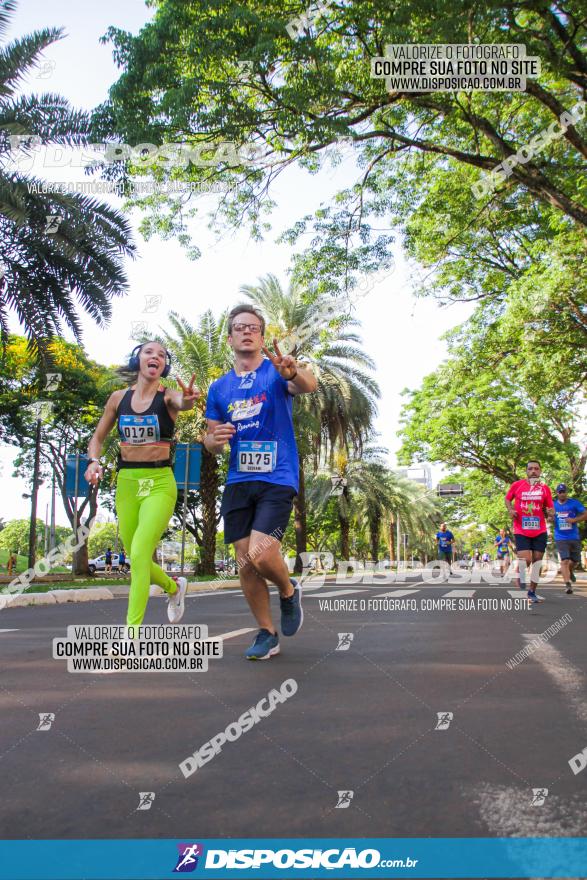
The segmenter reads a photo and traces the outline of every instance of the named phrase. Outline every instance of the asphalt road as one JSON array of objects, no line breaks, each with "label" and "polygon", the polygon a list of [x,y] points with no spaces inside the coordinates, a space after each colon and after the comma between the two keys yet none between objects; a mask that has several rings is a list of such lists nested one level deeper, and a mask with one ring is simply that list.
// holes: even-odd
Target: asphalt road
[{"label": "asphalt road", "polygon": [[[208,672],[69,674],[65,663],[51,658],[52,638],[64,635],[67,624],[123,623],[126,600],[9,609],[0,614],[0,826],[5,839],[24,838],[388,837],[587,836],[586,797],[587,771],[574,774],[568,761],[587,747],[587,589],[567,597],[560,586],[540,588],[547,601],[530,613],[502,586],[425,585],[412,577],[409,584],[371,587],[330,585],[305,592],[305,624],[296,638],[281,638],[281,654],[267,662],[247,663],[242,654],[254,636],[253,623],[240,591],[190,594],[183,623],[207,624],[211,636],[226,635],[223,658],[211,662]],[[287,679],[295,679],[298,691],[187,779],[177,765]],[[394,600],[407,589],[418,610],[355,608],[341,601],[367,601],[391,593]],[[545,644],[536,642],[531,656],[511,669],[506,664],[536,635],[567,614],[573,618]],[[166,621],[164,599],[151,598],[145,624]],[[435,611],[426,605],[455,590],[465,593],[451,598],[465,607]],[[503,610],[480,610],[478,600],[506,600]],[[37,730],[40,712],[56,715],[49,730]],[[141,791],[155,793],[148,809],[138,809]],[[348,649],[339,649],[339,633],[353,634]],[[441,712],[446,729],[436,729]],[[536,798],[532,789],[549,789]]]}]

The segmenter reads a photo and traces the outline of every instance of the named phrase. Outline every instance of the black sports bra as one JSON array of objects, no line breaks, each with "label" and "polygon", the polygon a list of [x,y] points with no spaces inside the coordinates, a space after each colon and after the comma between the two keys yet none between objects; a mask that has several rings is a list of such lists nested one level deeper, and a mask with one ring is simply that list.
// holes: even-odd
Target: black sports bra
[{"label": "black sports bra", "polygon": [[158,390],[149,406],[142,414],[134,412],[131,405],[134,389],[128,388],[117,408],[117,425],[120,438],[120,449],[117,468],[150,468],[171,466],[171,449],[174,437],[175,423],[170,415],[164,397],[166,392]]}]

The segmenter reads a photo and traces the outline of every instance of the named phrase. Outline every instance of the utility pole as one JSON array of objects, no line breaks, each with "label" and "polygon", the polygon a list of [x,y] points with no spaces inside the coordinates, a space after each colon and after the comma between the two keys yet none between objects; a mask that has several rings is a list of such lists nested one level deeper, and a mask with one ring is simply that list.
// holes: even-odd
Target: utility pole
[{"label": "utility pole", "polygon": [[34,568],[36,557],[36,527],[37,499],[39,483],[40,457],[41,431],[41,420],[39,412],[36,422],[35,451],[33,473],[33,480],[31,496],[31,508],[29,534],[29,553],[28,564],[29,568]]}]

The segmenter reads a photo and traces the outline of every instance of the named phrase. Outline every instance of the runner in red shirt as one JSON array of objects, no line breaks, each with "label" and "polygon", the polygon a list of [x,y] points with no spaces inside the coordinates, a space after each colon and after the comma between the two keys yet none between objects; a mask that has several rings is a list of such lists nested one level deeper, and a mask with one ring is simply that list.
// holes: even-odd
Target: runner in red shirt
[{"label": "runner in red shirt", "polygon": [[[547,542],[547,528],[545,514],[549,519],[554,520],[554,504],[550,489],[540,481],[541,467],[538,461],[530,460],[527,465],[527,479],[515,481],[510,487],[505,497],[506,506],[513,521],[513,529],[517,558],[525,562],[526,568],[530,567],[533,574],[532,564],[543,558]],[[536,595],[537,581],[532,580],[527,594],[532,603],[544,601]],[[519,589],[524,589],[522,579],[518,575],[517,582]]]}]

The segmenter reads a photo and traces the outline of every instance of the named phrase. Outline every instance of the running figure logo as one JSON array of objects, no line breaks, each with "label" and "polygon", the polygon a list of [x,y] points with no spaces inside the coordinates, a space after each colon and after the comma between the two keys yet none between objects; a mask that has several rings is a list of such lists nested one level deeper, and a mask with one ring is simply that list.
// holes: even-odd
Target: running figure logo
[{"label": "running figure logo", "polygon": [[155,792],[139,792],[139,804],[135,810],[149,810],[154,802],[155,796]]},{"label": "running figure logo", "polygon": [[138,336],[142,334],[147,334],[149,325],[147,321],[131,321],[130,324],[131,329],[131,333],[130,338],[133,339]]},{"label": "running figure logo", "polygon": [[532,788],[533,795],[531,805],[539,806],[544,804],[546,798],[549,790],[546,788]]},{"label": "running figure logo", "polygon": [[339,808],[343,809],[349,807],[352,799],[354,796],[354,791],[350,790],[344,791],[337,791],[338,797],[338,801],[335,808]]},{"label": "running figure logo", "polygon": [[137,497],[148,497],[153,487],[155,482],[153,478],[138,478],[139,485],[137,491]]},{"label": "running figure logo", "polygon": [[28,411],[31,412],[36,420],[40,420],[47,423],[51,418],[53,410],[53,402],[46,400],[39,400],[27,406]]},{"label": "running figure logo", "polygon": [[437,715],[438,720],[436,725],[435,730],[444,730],[448,729],[453,718],[454,717],[452,712],[438,712]]},{"label": "running figure logo", "polygon": [[58,388],[62,378],[62,373],[46,373],[46,384],[44,390],[51,391],[56,391]]},{"label": "running figure logo", "polygon": [[162,295],[145,295],[145,308],[143,309],[143,313],[152,313],[156,312],[162,300]]},{"label": "running figure logo", "polygon": [[336,650],[339,651],[345,651],[349,650],[354,637],[354,633],[338,633],[338,637],[339,641]]},{"label": "running figure logo", "polygon": [[57,233],[60,225],[64,218],[58,214],[47,214],[46,217],[46,224],[44,232],[48,234],[53,234]]},{"label": "running figure logo", "polygon": [[44,60],[40,66],[39,72],[36,78],[39,79],[45,79],[49,78],[54,71],[56,67],[56,60]]},{"label": "running figure logo", "polygon": [[343,477],[336,475],[332,475],[331,480],[332,486],[330,494],[332,496],[340,496],[344,493],[344,489],[347,485],[347,480]]},{"label": "running figure logo", "polygon": [[253,371],[246,373],[241,377],[241,381],[238,387],[240,389],[250,389],[252,386],[256,378],[256,372],[254,369]]},{"label": "running figure logo", "polygon": [[39,731],[45,731],[50,729],[55,718],[55,713],[39,713],[39,724],[36,730]]},{"label": "running figure logo", "polygon": [[185,873],[194,871],[198,864],[198,860],[203,854],[203,847],[200,843],[192,844],[185,844],[178,844],[179,855],[177,863],[173,871],[175,873]]}]

